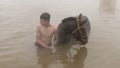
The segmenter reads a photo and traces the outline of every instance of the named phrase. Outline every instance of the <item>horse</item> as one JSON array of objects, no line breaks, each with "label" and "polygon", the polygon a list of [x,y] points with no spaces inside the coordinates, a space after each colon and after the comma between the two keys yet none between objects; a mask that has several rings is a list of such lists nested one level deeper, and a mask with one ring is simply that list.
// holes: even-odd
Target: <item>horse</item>
[{"label": "horse", "polygon": [[88,38],[90,31],[90,23],[88,17],[84,15],[80,14],[76,17],[70,17],[64,18],[60,24],[59,24],[57,29],[58,35],[58,42],[56,43],[61,44],[69,44],[67,43],[71,41],[70,40],[73,36],[74,40],[75,38],[77,42],[78,40],[81,45],[84,45],[88,43]]}]

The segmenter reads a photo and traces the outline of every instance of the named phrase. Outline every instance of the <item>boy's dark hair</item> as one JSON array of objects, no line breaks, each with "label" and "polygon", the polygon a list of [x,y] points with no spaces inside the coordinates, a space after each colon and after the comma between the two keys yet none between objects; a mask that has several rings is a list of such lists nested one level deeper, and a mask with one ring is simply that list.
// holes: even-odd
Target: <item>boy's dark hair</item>
[{"label": "boy's dark hair", "polygon": [[50,19],[50,14],[46,12],[44,13],[42,13],[40,17],[40,19],[43,19],[48,21],[49,23]]}]

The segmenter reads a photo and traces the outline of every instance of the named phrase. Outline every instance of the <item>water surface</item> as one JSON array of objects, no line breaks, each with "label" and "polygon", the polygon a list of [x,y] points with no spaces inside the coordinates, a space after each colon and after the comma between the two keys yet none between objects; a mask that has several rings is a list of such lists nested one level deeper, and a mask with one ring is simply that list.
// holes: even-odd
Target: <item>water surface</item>
[{"label": "water surface", "polygon": [[[120,1],[118,0],[34,0],[0,0],[0,68],[119,68],[120,66],[120,55],[119,50],[120,52],[120,29],[120,12]],[[79,15],[81,13],[87,16],[88,16],[89,19],[91,23],[91,31],[89,39],[89,43],[83,47],[78,46],[80,45],[75,45],[71,47],[71,48],[67,50],[63,49],[60,53],[54,54],[49,50],[43,49],[37,48],[39,47],[34,46],[36,28],[39,23],[39,17],[42,12],[49,12],[51,15],[51,24],[52,24],[57,27],[61,20],[66,17]]]}]

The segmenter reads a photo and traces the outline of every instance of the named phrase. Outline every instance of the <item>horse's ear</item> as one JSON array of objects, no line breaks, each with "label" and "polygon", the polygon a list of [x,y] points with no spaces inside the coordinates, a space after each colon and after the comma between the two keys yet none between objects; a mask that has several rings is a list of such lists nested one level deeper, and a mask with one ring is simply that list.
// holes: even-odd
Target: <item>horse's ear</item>
[{"label": "horse's ear", "polygon": [[82,16],[82,12],[78,17],[78,19],[81,19]]}]

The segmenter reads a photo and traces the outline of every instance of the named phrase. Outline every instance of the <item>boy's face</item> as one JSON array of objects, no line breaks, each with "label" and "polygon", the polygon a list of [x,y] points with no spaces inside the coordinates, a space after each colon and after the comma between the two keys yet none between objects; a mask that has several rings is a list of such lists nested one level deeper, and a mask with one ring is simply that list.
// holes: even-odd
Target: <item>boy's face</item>
[{"label": "boy's face", "polygon": [[40,24],[44,26],[46,26],[48,23],[49,22],[43,19],[40,19]]}]

